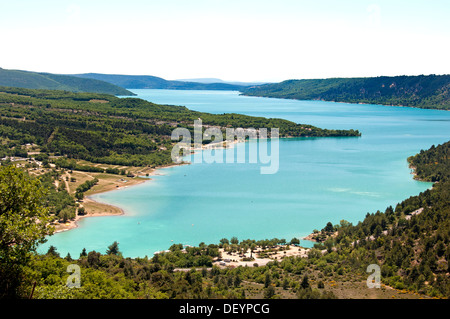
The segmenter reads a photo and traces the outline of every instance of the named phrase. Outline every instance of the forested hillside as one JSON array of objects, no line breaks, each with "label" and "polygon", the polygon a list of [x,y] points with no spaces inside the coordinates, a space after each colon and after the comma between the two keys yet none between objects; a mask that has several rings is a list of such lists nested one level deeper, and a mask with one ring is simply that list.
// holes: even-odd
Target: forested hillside
[{"label": "forested hillside", "polygon": [[387,77],[387,76],[364,78],[339,78],[317,79],[289,80],[284,82],[251,87],[242,91],[244,95],[305,100],[318,100],[353,103],[363,103],[414,107],[436,109],[450,109],[450,75],[422,75],[418,76],[403,76]]},{"label": "forested hillside", "polygon": [[194,120],[201,118],[204,125],[220,126],[224,131],[227,126],[238,128],[280,128],[280,137],[287,136],[359,136],[360,132],[352,130],[329,130],[295,123],[280,119],[270,119],[234,114],[216,115],[192,111],[180,106],[159,105],[136,98],[118,98],[111,95],[43,90],[36,90],[0,87],[0,131],[2,142],[0,149],[0,157],[11,155],[26,157],[25,144],[35,144],[40,146],[40,152],[50,156],[65,156],[75,159],[81,159],[96,163],[136,166],[157,166],[171,163],[171,151],[173,142],[170,137],[173,129],[179,126],[193,130]]},{"label": "forested hillside", "polygon": [[431,189],[404,200],[395,207],[389,207],[383,212],[378,211],[367,215],[363,221],[354,226],[348,223],[335,226],[329,225],[316,235],[326,246],[331,247],[344,256],[343,262],[348,265],[363,264],[370,261],[380,265],[382,282],[396,288],[419,292],[428,295],[450,297],[450,280],[449,276],[450,258],[450,174],[449,168],[450,156],[449,148],[450,141],[436,147],[434,145],[429,149],[409,158],[410,163],[414,166],[419,178],[436,182]]},{"label": "forested hillside", "polygon": [[34,89],[64,90],[74,92],[85,92],[102,93],[116,95],[134,95],[133,93],[123,88],[110,83],[99,80],[81,78],[73,76],[44,73],[16,70],[8,70],[0,68],[0,86],[16,87]]},{"label": "forested hillside", "polygon": [[436,147],[434,145],[427,151],[422,150],[420,153],[410,157],[408,160],[410,164],[415,170],[418,179],[433,182],[437,182],[450,179],[450,141]]}]

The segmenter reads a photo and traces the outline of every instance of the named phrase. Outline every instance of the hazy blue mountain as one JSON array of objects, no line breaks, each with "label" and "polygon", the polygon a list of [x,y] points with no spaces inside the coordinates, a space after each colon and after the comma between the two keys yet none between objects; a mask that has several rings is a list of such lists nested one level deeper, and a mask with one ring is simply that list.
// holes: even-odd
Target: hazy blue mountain
[{"label": "hazy blue mountain", "polygon": [[228,83],[223,81],[215,83],[216,82],[201,83],[201,82],[174,80],[166,80],[159,77],[147,75],[128,75],[112,74],[90,73],[86,73],[84,74],[74,74],[73,76],[85,78],[95,79],[108,82],[123,88],[132,89],[181,89],[188,90],[192,89],[197,90],[230,90],[239,91],[244,89],[250,85],[241,85]]},{"label": "hazy blue mountain", "polygon": [[178,79],[174,81],[178,81],[190,82],[205,83],[205,84],[212,83],[225,83],[235,85],[248,86],[252,86],[266,84],[269,82],[252,82],[232,81],[225,81],[221,79],[215,78],[192,78],[190,79]]}]

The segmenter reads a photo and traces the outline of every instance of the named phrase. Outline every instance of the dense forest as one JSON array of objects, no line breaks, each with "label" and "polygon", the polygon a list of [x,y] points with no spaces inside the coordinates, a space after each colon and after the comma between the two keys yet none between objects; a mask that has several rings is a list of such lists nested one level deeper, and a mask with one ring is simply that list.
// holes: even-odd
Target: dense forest
[{"label": "dense forest", "polygon": [[252,87],[242,90],[242,94],[252,96],[257,96],[304,100],[318,100],[353,103],[362,103],[388,105],[416,107],[420,108],[441,109],[450,110],[450,75],[421,75],[419,76],[403,76],[387,77],[387,76],[363,78],[339,78],[317,79],[289,80],[279,83],[261,85]]},{"label": "dense forest", "polygon": [[450,179],[450,143],[445,143],[438,146],[432,145],[430,149],[426,151],[423,150],[419,153],[414,156],[409,157],[408,160],[410,164],[415,170],[416,175],[418,179],[431,182],[437,182]]},{"label": "dense forest", "polygon": [[18,70],[9,70],[0,68],[0,86],[18,87],[22,88],[37,89],[60,90],[64,90],[74,92],[85,92],[102,93],[116,95],[134,95],[133,93],[119,86],[103,81],[95,79],[81,78],[73,76],[47,73],[42,73]]},{"label": "dense forest", "polygon": [[41,153],[51,157],[60,156],[97,163],[134,166],[159,166],[172,163],[171,156],[172,145],[171,134],[175,127],[185,127],[193,131],[194,120],[201,118],[204,126],[213,126],[221,128],[224,133],[226,127],[243,128],[279,128],[281,137],[328,136],[359,136],[360,132],[352,130],[329,130],[278,119],[271,119],[234,114],[223,114],[217,115],[192,111],[180,106],[159,105],[136,98],[119,98],[111,95],[87,93],[77,93],[61,91],[0,87],[0,134],[2,142],[0,148],[0,157],[11,156],[28,157],[23,145],[30,144],[38,145]]},{"label": "dense forest", "polygon": [[[159,298],[169,299],[180,298],[228,299],[257,298],[299,298],[303,299],[348,297],[348,291],[353,291],[352,298],[369,298],[375,290],[366,288],[367,266],[374,263],[380,266],[382,287],[374,292],[383,292],[385,298],[409,296],[444,298],[450,298],[449,266],[450,256],[450,192],[449,172],[445,171],[431,189],[411,197],[392,207],[387,207],[384,212],[368,213],[362,221],[355,225],[343,220],[337,225],[328,224],[320,231],[315,232],[318,241],[305,257],[295,256],[285,256],[263,265],[256,264],[251,267],[220,267],[213,261],[220,260],[222,252],[233,253],[237,256],[245,252],[251,252],[250,256],[268,257],[275,251],[283,253],[300,244],[299,240],[294,238],[289,242],[284,239],[239,240],[235,237],[210,244],[200,243],[196,248],[174,243],[167,251],[139,258],[123,258],[118,242],[111,243],[103,252],[81,250],[79,256],[60,256],[56,247],[51,246],[46,254],[34,254],[35,247],[43,240],[43,234],[53,233],[44,224],[34,222],[36,217],[43,221],[47,220],[48,209],[43,209],[42,193],[51,177],[41,177],[42,182],[38,183],[24,171],[11,165],[3,165],[0,169],[0,225],[2,229],[0,247],[2,258],[0,264],[0,285],[2,297],[37,298],[49,299],[60,298],[78,299]],[[448,164],[448,142],[419,153],[416,159],[410,160],[418,170],[434,162],[433,168]],[[67,270],[74,265],[79,266],[81,279],[77,289],[68,287],[71,272]],[[19,227],[7,222],[8,218],[22,221]],[[31,227],[35,228],[31,234],[26,230]]]}]

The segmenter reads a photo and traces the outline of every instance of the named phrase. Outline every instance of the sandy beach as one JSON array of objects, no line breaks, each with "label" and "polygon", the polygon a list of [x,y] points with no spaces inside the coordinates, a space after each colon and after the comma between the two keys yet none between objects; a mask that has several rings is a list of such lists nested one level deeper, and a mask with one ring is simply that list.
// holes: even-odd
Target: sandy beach
[{"label": "sandy beach", "polygon": [[[263,266],[272,261],[281,261],[283,258],[291,256],[306,257],[308,256],[309,248],[305,248],[296,246],[291,246],[286,250],[285,250],[287,246],[279,246],[271,252],[267,254],[266,253],[267,257],[262,258],[258,257],[258,254],[268,250],[264,250],[259,247],[252,253],[248,250],[244,255],[240,255],[235,252],[225,252],[223,248],[219,249],[222,259],[223,260],[214,262],[213,264],[222,268],[227,267],[235,267],[242,266],[244,267]],[[245,261],[242,259],[251,255],[255,260],[249,261]]]},{"label": "sandy beach", "polygon": [[[118,207],[93,200],[90,196],[101,193],[117,190],[151,181],[151,178],[142,178],[138,177],[130,178],[122,178],[118,176],[113,176],[111,179],[99,178],[98,184],[91,189],[80,203],[80,207],[84,207],[86,214],[84,215],[77,215],[74,219],[70,220],[65,223],[59,223],[55,225],[55,232],[66,231],[78,227],[78,221],[84,218],[89,217],[107,216],[124,214],[124,211]],[[95,177],[96,174],[91,174]]]},{"label": "sandy beach", "polygon": [[[188,163],[175,164],[166,165],[155,168],[147,168],[137,167],[127,169],[136,177],[129,177],[120,175],[101,173],[90,173],[78,171],[74,171],[71,173],[66,172],[62,177],[66,185],[66,188],[69,193],[74,194],[76,187],[83,182],[87,180],[98,179],[98,183],[85,193],[84,199],[79,202],[80,207],[84,207],[86,215],[78,215],[65,223],[58,223],[54,224],[55,228],[55,232],[67,231],[74,228],[78,227],[78,221],[84,218],[91,217],[121,215],[125,213],[121,208],[111,205],[93,200],[91,196],[96,194],[114,191],[152,181],[151,176],[160,174],[159,169],[181,165],[185,165]],[[76,179],[76,183],[68,182],[72,177]]]}]

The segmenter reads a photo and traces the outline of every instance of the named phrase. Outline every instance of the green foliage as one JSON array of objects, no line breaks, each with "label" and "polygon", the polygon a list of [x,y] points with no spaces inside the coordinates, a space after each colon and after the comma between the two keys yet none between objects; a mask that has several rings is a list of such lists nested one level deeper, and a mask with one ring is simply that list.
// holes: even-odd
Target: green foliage
[{"label": "green foliage", "polygon": [[[38,177],[42,187],[46,190],[46,194],[43,198],[43,204],[48,210],[49,214],[54,214],[52,215],[58,216],[62,210],[66,209],[66,214],[68,213],[72,216],[74,212],[75,206],[75,201],[64,188],[59,188],[57,189],[54,183],[54,180],[59,178],[59,172],[53,170],[44,174],[43,174]],[[64,186],[64,182],[59,185]],[[71,217],[65,216],[70,219]]]},{"label": "green foliage", "polygon": [[119,255],[120,253],[118,246],[118,242],[116,241],[115,241],[109,246],[108,247],[108,251],[107,249],[106,254],[111,255],[111,254],[114,255]]},{"label": "green foliage", "polygon": [[98,183],[98,179],[96,178],[92,179],[94,180],[88,180],[81,184],[76,188],[76,192],[78,193],[82,193],[87,191],[92,188],[92,187]]},{"label": "green foliage", "polygon": [[430,149],[426,151],[422,150],[417,154],[408,158],[409,163],[413,167],[418,178],[422,180],[434,182],[438,182],[445,179],[449,179],[450,175],[450,141],[437,146],[433,145]]},{"label": "green foliage", "polygon": [[53,233],[53,228],[48,226],[49,218],[48,211],[44,207],[42,200],[44,197],[44,191],[38,180],[30,178],[24,171],[13,166],[0,166],[0,297],[16,297],[22,295],[21,288],[22,284],[21,279],[24,267],[29,261],[30,252],[34,251],[38,244],[45,242],[45,236]]},{"label": "green foliage", "polygon": [[447,275],[450,263],[450,237],[449,233],[450,225],[450,183],[448,165],[448,143],[421,152],[410,159],[422,177],[429,178],[433,175],[439,182],[434,184],[432,188],[398,203],[395,209],[388,207],[384,213],[379,211],[373,214],[367,214],[365,219],[354,226],[345,222],[339,226],[335,237],[327,239],[329,252],[334,248],[343,258],[346,264],[363,270],[370,263],[381,263],[382,279],[385,283],[397,289],[406,289],[433,296],[449,298],[450,294],[450,282]]},{"label": "green foliage", "polygon": [[354,103],[363,103],[406,106],[437,109],[450,109],[450,75],[431,75],[427,76],[421,75],[419,76],[407,76],[359,78],[340,78],[297,80],[290,80],[279,83],[267,84],[248,88],[243,90],[243,95],[261,96],[279,98],[306,100],[319,100]]},{"label": "green foliage", "polygon": [[60,220],[64,223],[71,219],[75,218],[76,215],[76,211],[74,207],[72,207],[68,206],[68,207],[63,208],[57,215]]}]

